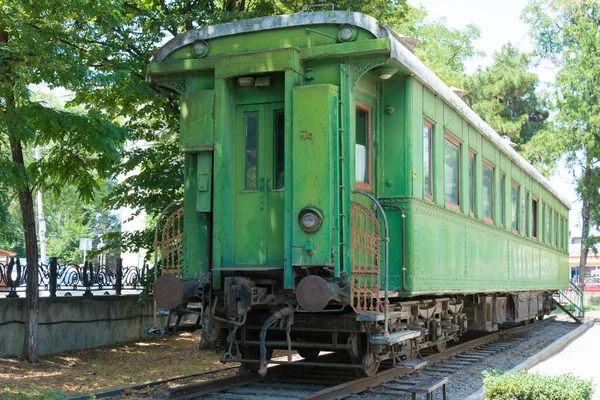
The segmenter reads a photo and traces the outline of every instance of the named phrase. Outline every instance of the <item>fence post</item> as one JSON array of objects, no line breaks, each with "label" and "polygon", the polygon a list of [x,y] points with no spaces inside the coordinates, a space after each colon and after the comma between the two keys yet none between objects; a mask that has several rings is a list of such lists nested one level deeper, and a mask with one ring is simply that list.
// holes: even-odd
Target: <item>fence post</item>
[{"label": "fence post", "polygon": [[86,288],[86,290],[83,295],[84,296],[92,296],[93,294],[91,291],[91,287],[93,283],[93,268],[92,264],[88,261],[87,260],[84,264],[83,271],[83,282]]},{"label": "fence post", "polygon": [[49,269],[50,267],[49,274],[49,285],[50,297],[56,297],[57,285],[57,258],[55,257],[51,257],[50,262]]},{"label": "fence post", "polygon": [[21,268],[19,259],[17,258],[16,264],[17,266],[17,275],[16,280],[12,280],[12,275],[13,269],[15,265],[15,260],[11,257],[9,264],[7,266],[7,283],[10,288],[9,295],[8,293],[7,298],[18,298],[19,296],[17,293],[16,288],[20,285],[21,277]]},{"label": "fence post", "polygon": [[123,277],[123,267],[122,262],[123,262],[122,258],[117,258],[116,273],[116,280],[115,287],[116,295],[121,295],[122,291],[123,281],[122,283]]}]

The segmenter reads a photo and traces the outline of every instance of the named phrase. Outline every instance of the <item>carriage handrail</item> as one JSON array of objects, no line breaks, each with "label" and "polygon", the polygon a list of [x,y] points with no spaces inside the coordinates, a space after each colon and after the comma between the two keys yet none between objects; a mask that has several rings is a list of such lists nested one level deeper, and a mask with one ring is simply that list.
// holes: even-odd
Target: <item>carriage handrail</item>
[{"label": "carriage handrail", "polygon": [[388,287],[389,279],[388,262],[389,234],[388,224],[386,215],[382,205],[379,202],[374,196],[362,190],[355,189],[351,192],[354,194],[359,194],[364,196],[370,199],[374,203],[381,213],[384,221],[385,231],[384,239],[380,239],[385,243],[384,257],[385,271],[384,305],[384,336],[389,337],[388,314],[389,303],[388,294]]}]

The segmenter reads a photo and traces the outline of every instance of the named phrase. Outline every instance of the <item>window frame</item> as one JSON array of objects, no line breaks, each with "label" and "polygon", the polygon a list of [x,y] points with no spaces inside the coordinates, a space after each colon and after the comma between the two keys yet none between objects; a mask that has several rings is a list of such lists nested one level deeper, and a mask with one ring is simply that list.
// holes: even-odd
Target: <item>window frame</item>
[{"label": "window frame", "polygon": [[[531,239],[538,241],[539,239],[539,232],[538,228],[539,216],[539,197],[535,196],[536,195],[531,195],[532,208],[532,222]],[[535,208],[533,205],[535,202]],[[535,219],[534,216],[534,211],[535,213]],[[535,236],[534,234],[535,231]]]},{"label": "window frame", "polygon": [[[521,214],[519,205],[520,189],[520,184],[512,180],[511,185],[511,229],[512,233],[519,234],[520,218],[519,219],[520,214]],[[515,215],[513,215],[512,194],[512,188],[516,188],[517,190],[516,211]],[[513,229],[513,218],[516,214],[516,224],[517,230]]]},{"label": "window frame", "polygon": [[565,246],[565,237],[564,233],[565,221],[564,217],[561,215],[559,218],[560,228],[559,226],[560,235],[559,248],[560,250],[564,250]]},{"label": "window frame", "polygon": [[[433,201],[434,197],[434,181],[433,177],[434,173],[433,152],[433,145],[434,127],[433,129],[434,124],[430,121],[424,117],[423,123],[423,127],[428,127],[430,131],[429,140],[429,180],[430,194],[425,193],[425,186],[423,186],[423,197],[428,200]],[[425,160],[423,160],[423,168],[425,165]],[[423,151],[424,153],[424,146]]]},{"label": "window frame", "polygon": [[524,219],[525,237],[531,238],[530,229],[530,222],[529,218],[530,210],[530,205],[531,201],[530,196],[530,191],[526,190],[524,194]]},{"label": "window frame", "polygon": [[506,180],[506,173],[500,171],[500,194],[501,200],[500,204],[501,210],[501,216],[500,227],[504,229],[505,227],[505,206],[506,200],[505,202],[506,192],[505,188]]},{"label": "window frame", "polygon": [[[355,116],[358,109],[359,109],[367,113],[367,146],[366,153],[367,151],[366,164],[366,174],[367,182],[362,182],[356,181],[356,176],[355,178],[356,188],[363,191],[372,192],[372,122],[372,107],[369,105],[360,101],[361,100],[355,100]],[[356,143],[356,119],[355,117],[354,129],[354,133],[355,145]],[[356,161],[355,159],[354,166],[356,172]]]},{"label": "window frame", "polygon": [[549,204],[546,204],[546,226],[544,227],[545,231],[547,227],[547,232],[545,232],[545,238],[544,243],[548,244],[548,245],[552,246],[552,218],[553,212],[552,208],[547,205]]},{"label": "window frame", "polygon": [[470,199],[470,216],[475,217],[475,166],[476,168],[475,159],[475,153],[473,150],[469,150],[469,167],[471,167],[472,174],[469,178],[469,182],[470,186],[469,187],[470,191],[469,195]]},{"label": "window frame", "polygon": [[[446,201],[445,196],[446,196],[445,191],[445,186],[444,189],[444,198],[445,206],[456,211],[460,211],[461,193],[461,184],[460,180],[461,172],[461,144],[458,140],[453,137],[448,133],[444,133],[444,140],[449,142],[457,148],[458,152],[458,159],[457,165],[458,169],[457,173],[458,181],[457,179],[458,186],[457,190],[458,204],[456,204]],[[444,164],[444,187],[446,182],[445,171],[445,161]],[[445,145],[444,147],[444,157],[445,155]]]},{"label": "window frame", "polygon": [[[490,224],[494,224],[495,216],[495,190],[494,186],[495,182],[495,166],[492,164],[483,160],[482,163],[482,193],[485,186],[483,183],[483,171],[487,168],[491,173],[491,190],[492,188],[491,196],[491,211],[492,219],[485,217],[485,210],[486,209],[482,208],[483,220]],[[483,192],[482,194],[482,207],[483,205]]]},{"label": "window frame", "polygon": [[555,209],[554,218],[554,233],[555,231],[554,238],[554,247],[559,248],[558,235],[559,237],[559,225],[558,227],[559,221],[559,215],[557,211]]}]

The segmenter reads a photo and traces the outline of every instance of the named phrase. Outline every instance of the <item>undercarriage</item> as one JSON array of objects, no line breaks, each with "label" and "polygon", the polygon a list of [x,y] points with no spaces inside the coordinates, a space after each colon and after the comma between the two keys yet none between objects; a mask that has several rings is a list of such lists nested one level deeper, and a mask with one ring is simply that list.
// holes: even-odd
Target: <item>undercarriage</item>
[{"label": "undercarriage", "polygon": [[[503,327],[527,322],[541,317],[553,309],[551,292],[519,292],[510,294],[479,294],[432,298],[391,298],[388,313],[388,332],[385,332],[384,313],[357,314],[349,306],[330,306],[319,312],[308,312],[297,305],[270,306],[263,304],[245,308],[236,308],[236,313],[213,303],[212,309],[204,311],[203,331],[201,347],[209,347],[224,351],[222,362],[241,362],[249,369],[262,375],[267,373],[266,367],[274,350],[287,350],[289,362],[295,350],[306,362],[321,365],[318,357],[321,351],[335,352],[344,356],[348,361],[348,367],[353,367],[360,376],[369,376],[375,373],[382,361],[391,359],[395,365],[419,356],[420,351],[442,352],[448,342],[456,341],[467,332],[491,332]],[[223,304],[234,305],[226,300]]]}]

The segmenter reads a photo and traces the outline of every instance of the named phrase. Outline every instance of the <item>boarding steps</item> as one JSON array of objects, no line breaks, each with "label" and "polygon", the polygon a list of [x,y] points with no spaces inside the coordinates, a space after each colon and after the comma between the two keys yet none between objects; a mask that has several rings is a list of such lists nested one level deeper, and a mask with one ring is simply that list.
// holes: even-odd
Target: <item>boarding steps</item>
[{"label": "boarding steps", "polygon": [[553,299],[557,307],[559,308],[577,322],[583,322],[584,316],[583,291],[578,288],[576,284],[570,281],[568,289],[562,289],[555,293]]}]

